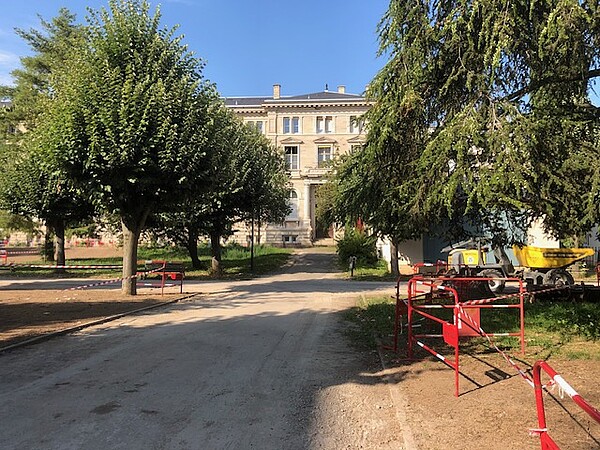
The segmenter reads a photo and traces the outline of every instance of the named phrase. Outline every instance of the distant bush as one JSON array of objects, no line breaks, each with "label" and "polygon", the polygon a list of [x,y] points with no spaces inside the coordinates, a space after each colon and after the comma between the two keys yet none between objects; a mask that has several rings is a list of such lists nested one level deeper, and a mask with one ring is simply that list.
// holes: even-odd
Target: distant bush
[{"label": "distant bush", "polygon": [[376,245],[376,236],[368,236],[365,232],[352,227],[347,227],[343,238],[337,241],[337,251],[339,260],[342,265],[347,264],[351,256],[357,257],[357,265],[370,265],[376,263],[378,259]]}]

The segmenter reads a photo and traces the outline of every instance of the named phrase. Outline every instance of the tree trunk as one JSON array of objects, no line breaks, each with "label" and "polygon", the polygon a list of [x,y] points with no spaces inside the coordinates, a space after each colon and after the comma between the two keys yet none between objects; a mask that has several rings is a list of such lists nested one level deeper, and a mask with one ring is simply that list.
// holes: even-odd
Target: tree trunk
[{"label": "tree trunk", "polygon": [[133,278],[137,271],[137,250],[139,237],[141,230],[141,226],[128,224],[126,221],[122,220],[123,244],[123,252],[122,293],[125,295],[136,295],[137,291],[136,287],[137,282],[137,278]]},{"label": "tree trunk", "polygon": [[192,263],[192,267],[195,269],[204,269],[204,266],[200,260],[198,254],[198,246],[197,242],[198,238],[198,233],[192,230],[188,232],[188,238],[186,243],[186,247],[189,253]]},{"label": "tree trunk", "polygon": [[44,256],[44,260],[50,262],[54,262],[54,247],[53,234],[51,225],[47,223],[46,225],[46,229],[44,243],[44,250],[43,248]]},{"label": "tree trunk", "polygon": [[254,213],[253,213],[251,225],[251,242],[250,263],[250,270],[252,274],[254,271],[254,240],[255,224],[255,220]]},{"label": "tree trunk", "polygon": [[390,262],[391,268],[391,274],[395,277],[399,277],[400,273],[399,271],[398,250],[398,241],[395,239],[390,239],[390,244],[391,264]]},{"label": "tree trunk", "polygon": [[[56,264],[60,266],[64,266],[66,262],[65,251],[65,227],[64,220],[58,218],[54,226],[55,235],[56,243]],[[57,273],[61,273],[64,272],[64,269],[57,269]]]},{"label": "tree trunk", "polygon": [[219,233],[214,231],[210,233],[211,247],[212,262],[211,267],[211,276],[215,278],[220,278],[222,274],[221,260],[222,260],[221,248],[220,239],[221,237]]}]

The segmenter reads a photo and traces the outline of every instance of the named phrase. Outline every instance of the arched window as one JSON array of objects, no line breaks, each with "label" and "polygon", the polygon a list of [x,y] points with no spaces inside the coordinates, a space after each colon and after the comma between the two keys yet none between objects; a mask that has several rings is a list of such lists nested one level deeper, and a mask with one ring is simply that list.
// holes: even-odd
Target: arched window
[{"label": "arched window", "polygon": [[288,219],[297,219],[298,217],[298,195],[295,190],[291,189],[289,195],[289,199],[291,211],[289,215],[288,214]]}]

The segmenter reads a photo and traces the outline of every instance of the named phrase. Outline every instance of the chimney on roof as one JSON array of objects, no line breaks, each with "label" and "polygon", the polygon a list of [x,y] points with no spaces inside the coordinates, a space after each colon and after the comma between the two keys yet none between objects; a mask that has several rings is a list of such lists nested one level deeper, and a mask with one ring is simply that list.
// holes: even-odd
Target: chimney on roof
[{"label": "chimney on roof", "polygon": [[279,99],[281,95],[281,85],[279,84],[274,84],[273,87],[273,99]]},{"label": "chimney on roof", "polygon": [[338,85],[337,90],[337,92],[341,94],[345,94],[346,92],[346,87],[343,85]]}]

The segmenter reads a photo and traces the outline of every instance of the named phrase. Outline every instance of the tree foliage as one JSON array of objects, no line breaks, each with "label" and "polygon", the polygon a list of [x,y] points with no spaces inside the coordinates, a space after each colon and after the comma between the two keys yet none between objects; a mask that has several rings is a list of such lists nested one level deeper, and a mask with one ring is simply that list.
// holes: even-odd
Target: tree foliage
[{"label": "tree foliage", "polygon": [[85,42],[73,51],[68,70],[62,71],[53,78],[55,94],[44,120],[43,145],[51,148],[56,159],[76,183],[92,193],[96,204],[121,217],[124,237],[123,282],[124,293],[135,294],[135,284],[130,277],[136,272],[138,238],[149,214],[172,205],[194,185],[204,178],[207,171],[206,138],[207,107],[215,96],[214,88],[203,80],[201,72],[203,64],[189,53],[179,37],[174,37],[175,29],[161,28],[159,10],[152,14],[147,1],[110,0],[108,10],[90,11]]},{"label": "tree foliage", "polygon": [[281,221],[289,211],[288,200],[288,180],[282,156],[273,147],[262,134],[246,126],[221,104],[217,103],[210,110],[211,123],[208,134],[209,138],[210,170],[207,177],[211,180],[209,189],[200,184],[172,211],[161,214],[154,218],[153,229],[155,234],[166,236],[170,241],[186,246],[196,267],[200,265],[196,252],[197,240],[200,235],[206,235],[211,239],[212,263],[212,271],[215,276],[219,276],[221,272],[221,239],[232,234],[235,223],[254,219],[265,221]]},{"label": "tree foliage", "polygon": [[[57,264],[65,265],[64,234],[65,226],[73,225],[91,216],[93,209],[87,197],[73,185],[64,172],[48,156],[46,149],[37,145],[39,120],[53,93],[51,81],[52,74],[64,69],[68,62],[70,49],[78,46],[83,37],[83,28],[74,23],[76,17],[63,7],[52,21],[41,20],[41,30],[16,30],[33,51],[33,55],[21,58],[22,67],[12,72],[16,86],[6,93],[12,104],[0,118],[3,125],[5,144],[5,155],[0,176],[0,201],[8,211],[31,220],[42,219],[46,226],[48,240],[52,233],[56,233],[57,247]],[[53,259],[54,254],[46,255]]]},{"label": "tree foliage", "polygon": [[[597,1],[555,0],[504,2],[494,0],[410,1],[393,0],[379,25],[380,53],[389,59],[368,87],[367,94],[376,103],[368,113],[367,160],[371,163],[381,161],[390,169],[370,172],[363,178],[378,180],[381,198],[393,197],[395,204],[389,212],[399,207],[418,222],[451,224],[454,231],[474,230],[478,233],[492,233],[499,241],[518,241],[531,220],[541,217],[547,230],[562,238],[588,229],[598,218],[600,208],[598,190],[600,114],[589,98],[592,83],[600,74],[600,10]],[[357,171],[362,158],[356,158]]]}]

